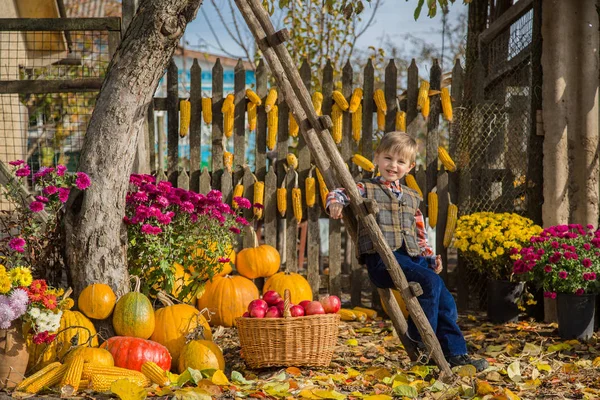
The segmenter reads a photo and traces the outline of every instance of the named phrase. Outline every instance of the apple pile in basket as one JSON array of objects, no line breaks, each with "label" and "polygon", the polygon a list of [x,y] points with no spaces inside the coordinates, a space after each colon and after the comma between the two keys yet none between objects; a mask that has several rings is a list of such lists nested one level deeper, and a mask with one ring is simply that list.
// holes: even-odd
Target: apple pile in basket
[{"label": "apple pile in basket", "polygon": [[[248,306],[248,310],[241,316],[248,318],[282,318],[284,314],[284,300],[278,292],[271,290],[264,293],[262,299],[256,299],[251,301]],[[303,300],[298,305],[290,304],[289,309],[292,317],[298,317],[323,314],[337,313],[341,307],[341,302],[340,298],[334,295],[326,295],[321,297],[319,301]]]}]

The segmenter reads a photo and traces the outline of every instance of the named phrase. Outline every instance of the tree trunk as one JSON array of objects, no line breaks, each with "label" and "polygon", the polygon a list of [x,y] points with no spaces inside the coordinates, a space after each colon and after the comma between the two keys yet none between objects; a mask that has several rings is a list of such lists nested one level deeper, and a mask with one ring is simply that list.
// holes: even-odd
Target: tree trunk
[{"label": "tree trunk", "polygon": [[118,296],[128,292],[127,250],[126,229],[122,222],[125,210],[125,197],[136,151],[139,129],[145,120],[148,107],[158,84],[188,23],[195,17],[202,0],[144,0],[141,4],[110,64],[104,83],[100,91],[86,134],[79,163],[79,170],[87,173],[92,181],[91,187],[85,191],[73,190],[68,200],[64,226],[65,232],[65,255],[75,296],[87,285],[96,282],[102,282],[110,285]]}]

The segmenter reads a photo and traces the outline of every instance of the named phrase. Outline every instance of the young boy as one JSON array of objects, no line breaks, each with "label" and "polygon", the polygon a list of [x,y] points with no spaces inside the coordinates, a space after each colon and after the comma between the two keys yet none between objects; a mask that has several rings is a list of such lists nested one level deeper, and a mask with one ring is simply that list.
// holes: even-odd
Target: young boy
[{"label": "young boy", "polygon": [[[376,219],[389,246],[394,250],[394,254],[408,281],[420,283],[423,293],[418,300],[440,343],[445,356],[451,366],[472,364],[480,372],[489,366],[485,359],[474,360],[467,355],[466,342],[460,329],[457,324],[457,311],[454,299],[439,276],[443,267],[440,255],[435,256],[428,243],[423,216],[418,207],[422,199],[417,192],[399,182],[415,165],[417,146],[416,141],[404,132],[390,132],[383,137],[375,153],[374,164],[379,168],[380,176],[358,182],[357,187],[362,197],[373,199],[377,202],[379,209]],[[366,231],[359,221],[357,245],[359,257],[362,263],[367,265],[369,277],[378,288],[393,288],[394,284],[380,256],[376,251]],[[339,219],[342,215],[342,208],[350,203],[349,198],[342,187],[330,192],[327,198],[327,209],[332,219]],[[422,347],[421,339],[413,320],[408,320],[408,335]]]}]

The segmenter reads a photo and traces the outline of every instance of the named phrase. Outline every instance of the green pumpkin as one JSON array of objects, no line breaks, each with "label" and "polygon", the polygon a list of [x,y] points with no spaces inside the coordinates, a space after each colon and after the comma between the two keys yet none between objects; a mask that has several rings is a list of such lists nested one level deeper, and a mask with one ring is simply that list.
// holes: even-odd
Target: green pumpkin
[{"label": "green pumpkin", "polygon": [[150,301],[145,295],[139,292],[140,284],[139,278],[135,276],[136,280],[136,285],[135,290],[124,295],[119,299],[115,306],[113,314],[113,326],[117,335],[122,336],[130,336],[144,339],[148,339],[154,331],[155,325],[155,319],[154,310]]}]

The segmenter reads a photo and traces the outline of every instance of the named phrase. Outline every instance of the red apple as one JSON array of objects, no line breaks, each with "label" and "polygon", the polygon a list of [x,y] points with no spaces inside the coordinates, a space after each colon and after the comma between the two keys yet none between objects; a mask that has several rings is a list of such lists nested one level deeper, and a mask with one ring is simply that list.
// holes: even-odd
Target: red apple
[{"label": "red apple", "polygon": [[281,313],[283,316],[284,308],[284,300],[280,300],[280,301],[275,304],[275,305]]},{"label": "red apple", "polygon": [[298,305],[294,305],[294,306],[290,308],[290,312],[292,317],[300,317],[305,315],[305,310],[302,306]]},{"label": "red apple", "polygon": [[247,311],[241,316],[245,318],[246,318],[250,317],[250,313]]},{"label": "red apple", "polygon": [[255,299],[250,302],[248,306],[248,311],[251,312],[255,308],[260,308],[264,310],[266,312],[268,308],[268,306],[267,302],[261,299]]},{"label": "red apple", "polygon": [[280,295],[274,290],[270,290],[263,294],[262,299],[267,302],[268,306],[274,306],[278,301],[282,300]]},{"label": "red apple", "polygon": [[327,296],[322,296],[319,300],[319,301],[322,305],[325,312],[326,313],[336,313],[340,310],[341,306],[341,302],[340,298],[334,295],[325,295]]},{"label": "red apple", "polygon": [[250,312],[250,316],[254,318],[264,318],[266,314],[266,311],[263,309],[258,307],[254,307]]},{"label": "red apple", "polygon": [[306,305],[310,303],[312,301],[308,300],[304,300],[302,301],[298,304],[304,308],[306,308]]},{"label": "red apple", "polygon": [[273,306],[272,306],[270,307],[269,307],[266,313],[265,318],[281,318],[282,316],[282,312],[281,314],[277,307]]},{"label": "red apple", "polygon": [[305,308],[305,313],[306,315],[310,315],[325,314],[325,311],[322,305],[319,301],[310,301]]}]

